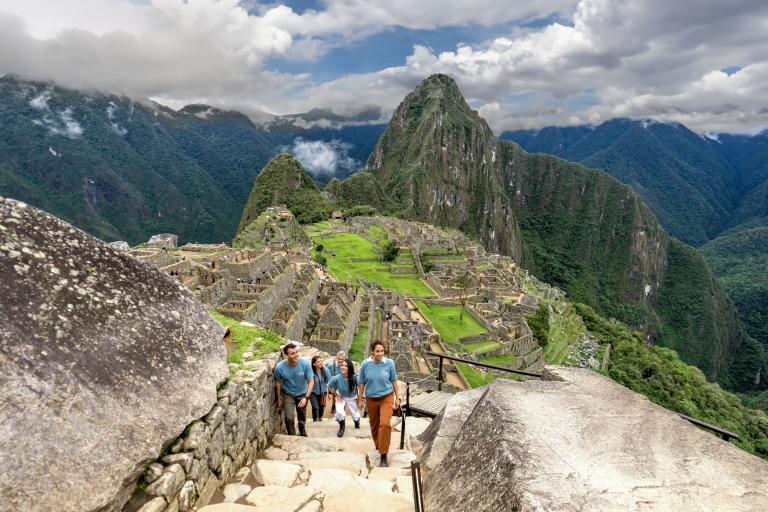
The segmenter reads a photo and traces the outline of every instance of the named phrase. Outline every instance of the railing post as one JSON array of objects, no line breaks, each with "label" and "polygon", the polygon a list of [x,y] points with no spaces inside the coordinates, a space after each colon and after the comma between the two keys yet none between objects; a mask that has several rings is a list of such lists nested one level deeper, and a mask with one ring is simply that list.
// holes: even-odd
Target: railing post
[{"label": "railing post", "polygon": [[441,391],[442,387],[443,373],[443,357],[439,355],[439,360],[438,375],[437,379],[438,383],[438,391]]},{"label": "railing post", "polygon": [[406,409],[408,414],[410,414],[410,383],[406,381]]},{"label": "railing post", "polygon": [[417,512],[423,512],[424,508],[421,477],[420,463],[416,461],[411,461],[411,471],[413,491],[414,509]]},{"label": "railing post", "polygon": [[402,451],[404,448],[405,437],[406,429],[406,420],[405,413],[401,405],[400,409],[401,417],[401,426],[400,441],[400,445],[399,447]]}]

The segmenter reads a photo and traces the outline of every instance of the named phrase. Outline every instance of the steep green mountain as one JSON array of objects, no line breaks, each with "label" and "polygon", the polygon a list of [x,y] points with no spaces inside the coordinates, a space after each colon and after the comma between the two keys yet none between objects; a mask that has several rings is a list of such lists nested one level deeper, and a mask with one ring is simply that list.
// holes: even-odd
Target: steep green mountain
[{"label": "steep green mountain", "polygon": [[[144,241],[157,232],[175,232],[182,241],[215,242],[231,238],[258,171],[283,148],[292,149],[297,140],[333,143],[345,152],[346,162],[362,162],[367,157],[384,126],[376,125],[327,127],[320,115],[314,122],[317,126],[299,126],[296,119],[286,120],[278,130],[279,117],[267,126],[255,125],[246,115],[205,105],[190,105],[177,112],[150,101],[63,88],[51,83],[25,81],[11,76],[0,77],[0,195],[16,198],[45,209],[105,240],[123,239],[133,244]],[[342,167],[339,176],[345,177],[352,167]],[[323,174],[324,181],[333,176]]]},{"label": "steep green mountain", "polygon": [[593,128],[582,127],[548,128],[537,131],[505,132],[500,138],[515,141],[529,151],[550,153],[587,166],[602,169],[620,181],[633,187],[655,214],[662,226],[674,236],[690,244],[699,245],[712,239],[729,226],[732,212],[737,208],[739,199],[738,179],[726,157],[719,152],[717,141],[699,136],[681,125],[623,119],[613,119]]},{"label": "steep green mountain", "polygon": [[750,334],[768,349],[768,227],[759,227],[725,234],[701,247],[701,251],[710,265],[720,284],[733,300],[741,318]]},{"label": "steep green mountain", "polygon": [[370,172],[364,171],[359,171],[343,181],[341,181],[335,178],[328,183],[324,190],[330,194],[332,200],[342,209],[347,209],[356,206],[370,206],[381,212],[387,212],[394,208],[390,203],[383,190],[381,185],[373,176]]},{"label": "steep green mountain", "polygon": [[701,248],[724,288],[735,303],[749,334],[768,347],[768,337],[762,323],[762,318],[768,318],[768,286],[762,273],[750,271],[755,254],[752,250],[743,251],[743,247],[755,244],[755,228],[768,226],[768,132],[754,136],[723,134],[713,137],[700,137],[681,125],[622,119],[616,119],[594,127],[550,127],[534,131],[527,130],[503,133],[501,137],[519,142],[527,150],[553,153],[567,159],[603,169],[621,181],[631,186],[640,194],[664,227],[677,237]]},{"label": "steep green mountain", "polygon": [[408,95],[395,111],[389,124],[365,166],[379,181],[396,206],[397,213],[408,218],[439,225],[455,227],[478,239],[491,251],[520,257],[522,246],[518,226],[506,195],[501,173],[502,163],[499,158],[499,143],[487,124],[468,106],[454,81],[446,75],[433,75]]},{"label": "steep green mountain", "polygon": [[400,104],[365,167],[380,183],[399,213],[407,218],[459,228],[480,240],[490,251],[512,255],[541,279],[562,287],[577,301],[591,305],[606,316],[614,317],[642,330],[649,341],[677,349],[683,359],[700,367],[709,377],[736,389],[751,388],[758,368],[765,368],[764,356],[756,342],[745,335],[732,305],[716,284],[703,258],[689,247],[669,238],[638,194],[609,175],[547,155],[529,154],[515,143],[497,140],[483,120],[467,106],[454,82],[445,75],[435,75],[427,79]]},{"label": "steep green mountain", "polygon": [[269,207],[284,204],[290,209],[300,223],[308,223],[315,222],[329,218],[334,206],[325,196],[302,167],[300,163],[289,154],[282,153],[271,160],[261,171],[255,181],[242,214],[237,233],[241,232]]}]

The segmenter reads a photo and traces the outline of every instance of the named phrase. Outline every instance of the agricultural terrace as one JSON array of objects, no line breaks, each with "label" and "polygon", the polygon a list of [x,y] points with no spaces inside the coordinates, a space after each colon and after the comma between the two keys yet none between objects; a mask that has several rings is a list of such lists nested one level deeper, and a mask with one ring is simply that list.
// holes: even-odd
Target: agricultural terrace
[{"label": "agricultural terrace", "polygon": [[209,314],[215,319],[224,327],[230,329],[232,345],[229,349],[227,355],[227,362],[230,363],[242,364],[242,354],[246,352],[251,352],[260,357],[269,353],[279,351],[283,341],[278,335],[271,331],[251,326],[243,325],[238,321],[225,316],[213,310],[209,310]]},{"label": "agricultural terrace", "polygon": [[399,264],[389,265],[379,261],[380,256],[373,250],[374,244],[367,239],[357,234],[331,230],[331,222],[324,222],[307,226],[307,231],[316,244],[322,244],[327,262],[327,267],[332,276],[343,283],[348,281],[358,285],[358,278],[362,277],[367,280],[387,288],[393,289],[405,296],[434,296],[434,292],[419,278],[418,274],[395,274],[390,272],[390,266],[407,267],[408,265]]},{"label": "agricultural terrace", "polygon": [[[460,314],[462,306],[431,305],[418,299],[415,303],[422,315],[427,319],[440,335],[443,342],[452,345],[460,345],[459,338],[483,334],[488,332],[486,328],[467,311],[465,310],[463,317],[463,321],[460,322]],[[487,344],[484,342],[466,345],[472,349],[466,351],[471,351],[480,349],[480,352],[489,351],[480,346]]]}]

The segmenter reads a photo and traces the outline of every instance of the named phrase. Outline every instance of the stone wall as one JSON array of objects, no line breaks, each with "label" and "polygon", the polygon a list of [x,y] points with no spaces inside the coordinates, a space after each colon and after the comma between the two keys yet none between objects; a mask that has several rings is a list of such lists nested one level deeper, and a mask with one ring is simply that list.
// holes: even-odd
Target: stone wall
[{"label": "stone wall", "polygon": [[232,294],[237,284],[237,279],[226,271],[226,274],[217,280],[211,285],[199,291],[194,291],[196,298],[205,304],[213,307],[217,307],[225,303]]},{"label": "stone wall", "polygon": [[231,274],[237,278],[247,281],[249,277],[257,276],[269,270],[272,262],[272,253],[267,250],[251,260],[243,262],[235,262],[221,261],[222,268],[230,270]]},{"label": "stone wall", "polygon": [[300,341],[303,339],[304,328],[311,313],[316,304],[320,288],[320,278],[315,273],[313,279],[309,286],[309,291],[299,306],[299,310],[294,315],[291,319],[290,325],[288,325],[286,339]]},{"label": "stone wall", "polygon": [[344,333],[340,341],[341,350],[348,352],[359,324],[359,317],[363,299],[359,293],[352,305],[346,327],[345,328]]},{"label": "stone wall", "polygon": [[277,309],[281,306],[292,289],[295,278],[296,270],[294,266],[288,266],[285,271],[274,279],[274,285],[265,292],[255,307],[250,310],[246,315],[247,320],[251,322],[263,325],[268,325],[271,321]]},{"label": "stone wall", "polygon": [[170,444],[162,457],[148,464],[141,480],[123,511],[156,512],[185,511],[205,505],[225,480],[252,462],[255,454],[265,449],[272,436],[282,430],[282,418],[274,404],[273,362],[269,360],[246,360],[242,365],[230,366],[234,375],[217,393],[218,400],[208,414],[188,425],[183,434]]}]

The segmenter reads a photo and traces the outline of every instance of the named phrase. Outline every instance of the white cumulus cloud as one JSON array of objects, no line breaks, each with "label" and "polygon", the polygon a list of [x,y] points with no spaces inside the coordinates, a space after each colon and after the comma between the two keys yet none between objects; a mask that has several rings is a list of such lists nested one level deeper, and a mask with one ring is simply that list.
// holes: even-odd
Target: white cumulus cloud
[{"label": "white cumulus cloud", "polygon": [[317,140],[305,140],[301,138],[296,138],[291,147],[287,148],[310,174],[332,176],[341,171],[348,172],[357,169],[362,164],[348,155],[353,145],[336,140],[327,141]]}]

